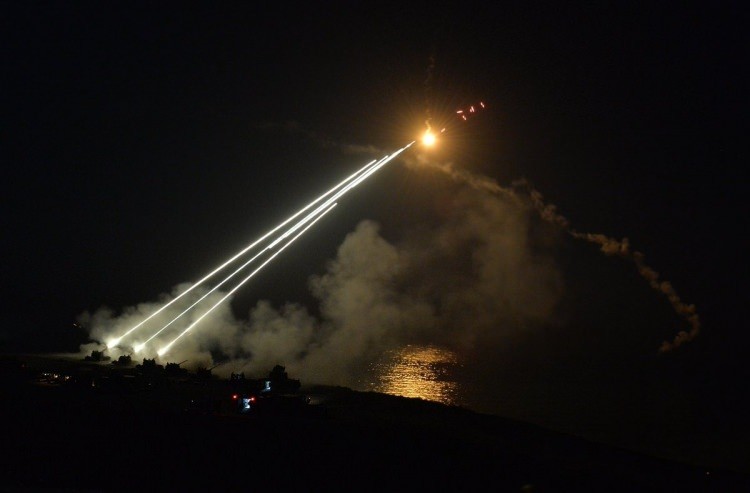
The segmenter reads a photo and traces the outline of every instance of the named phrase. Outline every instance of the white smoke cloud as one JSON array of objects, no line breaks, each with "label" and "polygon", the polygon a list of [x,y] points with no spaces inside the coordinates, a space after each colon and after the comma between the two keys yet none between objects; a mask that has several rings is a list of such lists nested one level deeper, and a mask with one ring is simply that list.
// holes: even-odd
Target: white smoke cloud
[{"label": "white smoke cloud", "polygon": [[[124,354],[131,354],[134,359],[155,357],[157,350],[163,347],[195,321],[208,308],[220,300],[225,294],[217,290],[208,296],[198,308],[204,308],[189,311],[166,330],[154,338],[141,352],[134,354],[132,348],[144,342],[156,331],[167,324],[208,292],[209,287],[199,286],[168,307],[130,335],[117,347],[109,349],[107,353],[113,360]],[[236,319],[231,312],[229,300],[204,318],[193,332],[179,340],[179,350],[168,353],[169,360],[190,360],[190,366],[205,366],[212,361],[211,351],[224,351],[232,349],[238,333],[242,332],[244,324]],[[82,354],[91,354],[91,350],[104,350],[106,344],[123,334],[144,320],[164,305],[186,291],[192,285],[186,282],[176,286],[171,293],[162,295],[158,301],[140,303],[135,306],[126,308],[118,315],[111,309],[104,307],[93,313],[85,312],[78,316],[79,323],[88,329],[90,338],[97,342],[81,345]],[[200,329],[207,326],[211,327],[210,333]]]},{"label": "white smoke cloud", "polygon": [[300,306],[287,305],[277,312],[267,303],[261,303],[251,312],[249,332],[243,337],[243,349],[260,357],[250,367],[260,372],[281,359],[291,372],[314,380],[350,384],[376,359],[389,349],[411,342],[435,342],[465,348],[484,342],[494,342],[513,333],[551,320],[562,289],[560,276],[550,255],[533,253],[529,228],[529,212],[495,197],[467,192],[456,195],[445,223],[393,244],[382,237],[377,223],[363,220],[345,239],[324,274],[311,278],[310,287],[320,306],[321,319],[316,321]]}]

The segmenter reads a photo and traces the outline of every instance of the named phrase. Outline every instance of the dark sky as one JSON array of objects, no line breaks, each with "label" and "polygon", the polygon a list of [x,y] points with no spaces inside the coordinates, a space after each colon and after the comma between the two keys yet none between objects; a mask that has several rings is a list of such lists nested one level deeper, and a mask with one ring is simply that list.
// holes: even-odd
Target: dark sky
[{"label": "dark sky", "polygon": [[[83,335],[71,326],[79,313],[106,305],[116,308],[155,298],[175,284],[195,278],[367,159],[322,147],[302,134],[278,129],[289,121],[332,141],[396,149],[414,138],[426,115],[425,81],[432,55],[434,62],[429,97],[432,114],[445,116],[482,98],[489,104],[487,112],[465,126],[452,126],[445,157],[504,184],[524,176],[581,231],[601,232],[616,238],[627,237],[687,302],[697,304],[704,332],[667,371],[700,379],[698,398],[735,407],[748,366],[742,360],[748,338],[746,333],[743,184],[738,170],[745,147],[738,130],[746,128],[745,81],[738,76],[747,59],[738,5],[661,6],[657,3],[577,7],[521,2],[513,5],[428,3],[390,7],[357,2],[270,7],[270,3],[215,5],[41,2],[3,5],[2,25],[2,269],[7,307],[2,311],[2,344],[9,350],[73,350]],[[249,306],[258,297],[305,300],[307,277],[322,270],[347,232],[365,217],[380,221],[387,236],[408,223],[402,171],[390,170],[350,202],[299,252],[237,300]]]}]

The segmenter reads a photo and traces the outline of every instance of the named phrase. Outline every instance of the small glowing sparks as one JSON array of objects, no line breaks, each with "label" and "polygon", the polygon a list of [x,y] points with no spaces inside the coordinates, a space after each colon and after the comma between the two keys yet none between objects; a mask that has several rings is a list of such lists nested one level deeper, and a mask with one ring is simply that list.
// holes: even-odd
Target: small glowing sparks
[{"label": "small glowing sparks", "polygon": [[466,121],[482,110],[486,108],[486,104],[482,101],[479,101],[477,105],[471,105],[465,108],[459,109],[456,112],[457,116],[458,116],[464,121]]}]

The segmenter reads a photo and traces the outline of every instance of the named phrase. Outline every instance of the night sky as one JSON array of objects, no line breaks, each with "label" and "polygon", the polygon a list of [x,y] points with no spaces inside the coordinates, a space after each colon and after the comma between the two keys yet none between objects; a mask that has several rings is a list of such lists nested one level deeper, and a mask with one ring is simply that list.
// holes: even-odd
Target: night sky
[{"label": "night sky", "polygon": [[[278,7],[254,5],[138,5],[124,3],[21,3],[3,6],[2,25],[2,271],[5,301],[0,328],[0,351],[74,351],[87,335],[73,325],[80,313],[106,305],[116,310],[156,298],[178,283],[195,279],[374,156],[345,152],[346,145],[371,145],[389,153],[419,136],[427,114],[449,123],[435,157],[505,185],[524,177],[579,230],[627,239],[702,317],[702,335],[672,354],[658,356],[658,344],[686,327],[625,260],[601,255],[594,246],[563,240],[554,257],[564,269],[566,323],[580,329],[538,340],[529,361],[544,361],[533,374],[521,365],[511,365],[492,378],[534,380],[552,396],[567,384],[550,376],[562,367],[571,382],[593,370],[610,376],[613,394],[638,395],[633,402],[612,401],[610,423],[623,416],[630,430],[652,395],[632,393],[632,388],[659,379],[652,392],[673,391],[650,430],[672,420],[664,435],[682,435],[700,428],[695,440],[714,444],[716,463],[739,464],[734,446],[706,438],[747,434],[741,402],[747,391],[745,292],[747,282],[740,165],[746,163],[739,131],[747,119],[740,68],[748,60],[738,6],[611,5],[578,7],[523,3],[508,6],[420,4],[392,6],[354,2]],[[396,164],[367,182],[299,245],[238,296],[232,308],[241,319],[259,299],[300,302],[317,315],[307,278],[323,272],[348,233],[364,218],[379,222],[382,236],[396,243],[420,224],[436,222],[434,194],[445,192],[444,178]],[[618,354],[594,328],[614,325],[631,343]],[[454,111],[483,99],[489,108],[464,124]],[[508,393],[516,416],[533,415],[534,400]],[[570,413],[590,406],[583,386]],[[577,349],[556,353],[560,343]],[[643,349],[639,360],[629,351]]]}]

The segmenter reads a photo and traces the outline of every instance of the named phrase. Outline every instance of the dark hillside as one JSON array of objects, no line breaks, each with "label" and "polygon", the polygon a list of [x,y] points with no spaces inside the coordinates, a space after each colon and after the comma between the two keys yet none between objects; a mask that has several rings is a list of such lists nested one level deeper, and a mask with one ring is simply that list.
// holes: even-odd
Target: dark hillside
[{"label": "dark hillside", "polygon": [[187,390],[169,388],[150,391],[96,393],[84,390],[28,383],[6,386],[7,398],[3,398],[2,483],[6,491],[93,491],[104,490],[221,491],[231,489],[252,491],[261,485],[275,489],[397,490],[590,491],[739,491],[747,478],[725,471],[715,471],[651,458],[599,445],[525,424],[420,400],[358,392],[336,387],[317,387],[306,389],[313,401],[307,413],[254,416],[241,416],[224,405],[217,413],[185,413],[187,394],[221,395],[221,381]]}]

